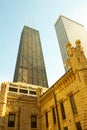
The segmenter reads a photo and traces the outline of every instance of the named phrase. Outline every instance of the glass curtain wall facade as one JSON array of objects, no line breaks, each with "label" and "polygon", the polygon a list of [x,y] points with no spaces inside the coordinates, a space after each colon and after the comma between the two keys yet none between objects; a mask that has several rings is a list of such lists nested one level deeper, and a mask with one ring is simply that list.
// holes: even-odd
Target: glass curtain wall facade
[{"label": "glass curtain wall facade", "polygon": [[67,69],[65,65],[65,62],[68,57],[66,49],[66,43],[69,42],[73,45],[71,46],[75,46],[75,41],[79,39],[81,41],[82,45],[82,46],[84,50],[85,55],[87,56],[87,32],[83,25],[80,24],[66,17],[61,15],[58,19],[55,24],[55,28],[58,40],[61,53],[62,59],[63,59],[63,63],[65,68],[65,71],[67,71]]},{"label": "glass curtain wall facade", "polygon": [[39,85],[44,87],[48,87],[48,83],[46,73],[44,61],[42,50],[41,44],[40,40],[39,31],[36,30],[26,26],[24,26],[21,36],[19,48],[17,59],[15,70],[14,77],[13,81],[16,82],[23,82],[35,85]]}]

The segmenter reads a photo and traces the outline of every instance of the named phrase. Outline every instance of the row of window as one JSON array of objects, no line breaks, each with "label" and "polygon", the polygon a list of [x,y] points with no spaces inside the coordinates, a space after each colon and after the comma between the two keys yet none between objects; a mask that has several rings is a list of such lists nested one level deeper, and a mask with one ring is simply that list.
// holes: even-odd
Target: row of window
[{"label": "row of window", "polygon": [[[15,127],[16,114],[14,114],[10,113],[8,117],[8,127]],[[36,115],[32,115],[31,118],[31,128],[37,128],[37,116]]]},{"label": "row of window", "polygon": [[[13,114],[9,114],[8,123],[8,127],[14,127],[15,125],[15,116],[17,115]],[[73,95],[70,95],[70,100],[73,113],[73,114],[77,114],[77,110],[75,102],[74,97]],[[32,117],[31,115],[31,128],[37,128],[37,116],[33,115]],[[66,116],[63,102],[61,102],[60,105],[62,117],[63,120],[66,119]],[[56,108],[52,108],[53,124],[54,123],[55,125],[57,121],[56,114],[57,116],[56,112]],[[45,115],[46,124],[46,128],[50,127],[49,126],[48,119],[48,112],[46,112]],[[76,122],[75,124],[77,129],[78,130],[82,130],[80,122]],[[68,127],[64,127],[64,130],[68,130]]]},{"label": "row of window", "polygon": [[[72,107],[73,114],[77,114],[78,113],[77,110],[74,98],[73,94],[72,96],[71,94],[69,98],[70,98],[71,107]],[[62,116],[63,121],[65,118],[66,120],[66,116],[64,107],[64,103],[62,101],[60,104]]]},{"label": "row of window", "polygon": [[[75,124],[77,129],[78,130],[82,130],[80,122],[76,122]],[[68,130],[68,127],[64,127],[64,130]]]},{"label": "row of window", "polygon": [[[73,114],[77,114],[77,110],[75,102],[74,97],[73,95],[70,95],[70,101],[73,113]],[[66,117],[63,101],[62,103],[61,101],[60,106],[62,117],[63,120],[67,118]],[[53,123],[56,124],[56,113],[55,108],[52,108],[52,109]],[[46,128],[50,127],[47,125],[49,125],[48,122],[48,112],[46,112],[45,115],[46,124]],[[76,122],[75,124],[77,129],[78,130],[82,130],[80,122]],[[64,130],[68,130],[68,127],[64,127]]]},{"label": "row of window", "polygon": [[[77,113],[77,108],[75,103],[74,96],[72,95],[69,96],[71,105],[73,113],[73,114],[77,114],[78,112]],[[65,118],[66,120],[66,116],[63,102],[61,102],[60,104],[62,116],[63,121]],[[76,124],[75,122],[77,130],[82,130],[80,122],[76,122]],[[68,127],[65,127],[64,130],[68,130]]]},{"label": "row of window", "polygon": [[[16,114],[11,114],[10,112],[8,119],[8,127],[15,127],[15,124]],[[31,118],[31,128],[37,128],[37,116],[36,115],[32,115]],[[52,108],[53,118],[54,125],[56,122],[56,117],[55,110],[56,109]],[[77,130],[82,130],[80,122],[77,122],[76,125]],[[48,113],[46,111],[45,115],[46,119],[46,126],[48,129]],[[68,130],[68,127],[64,127],[64,130]]]},{"label": "row of window", "polygon": [[[52,108],[53,121],[54,124],[56,124],[56,115],[55,108]],[[46,127],[47,129],[49,124],[48,121],[48,113],[46,111],[45,115],[46,123]]]},{"label": "row of window", "polygon": [[[18,92],[18,88],[9,87],[9,91],[14,92]],[[19,92],[24,94],[28,94],[28,90],[24,89],[19,89]],[[29,94],[36,95],[36,91],[33,91],[29,90]]]}]

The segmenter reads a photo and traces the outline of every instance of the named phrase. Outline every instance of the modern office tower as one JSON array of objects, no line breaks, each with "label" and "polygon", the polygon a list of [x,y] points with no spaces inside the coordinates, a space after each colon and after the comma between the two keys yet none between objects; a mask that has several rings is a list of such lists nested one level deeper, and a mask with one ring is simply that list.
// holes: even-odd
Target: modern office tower
[{"label": "modern office tower", "polygon": [[65,71],[67,71],[67,69],[65,65],[65,62],[68,56],[67,54],[66,47],[67,46],[65,46],[67,42],[71,42],[73,46],[75,45],[75,41],[78,39],[81,41],[83,49],[84,49],[84,52],[87,58],[87,32],[83,25],[80,24],[66,17],[61,15],[56,22],[55,25],[56,32],[58,40],[61,53],[63,61],[64,67],[65,67]]},{"label": "modern office tower", "polygon": [[41,42],[40,40],[39,31],[36,30],[26,26],[24,26],[21,37],[20,42],[18,54],[16,65],[14,76],[14,77],[13,81],[16,82],[23,82],[35,85],[43,86],[44,87],[48,87],[48,83],[46,73],[45,67],[44,60],[42,52]]}]

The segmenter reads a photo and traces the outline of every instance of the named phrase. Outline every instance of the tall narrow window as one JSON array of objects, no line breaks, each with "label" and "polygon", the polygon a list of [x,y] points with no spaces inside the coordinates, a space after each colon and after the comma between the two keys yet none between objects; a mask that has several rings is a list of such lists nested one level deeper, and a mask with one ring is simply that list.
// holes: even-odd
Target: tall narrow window
[{"label": "tall narrow window", "polygon": [[31,128],[37,128],[37,119],[36,115],[32,115],[31,118]]},{"label": "tall narrow window", "polygon": [[63,120],[66,119],[65,110],[64,109],[64,105],[62,101],[60,104],[62,115]]},{"label": "tall narrow window", "polygon": [[8,127],[15,127],[15,114],[9,114],[8,119]]},{"label": "tall narrow window", "polygon": [[56,117],[55,108],[52,108],[53,120],[54,124],[56,124]]},{"label": "tall narrow window", "polygon": [[76,125],[77,130],[82,130],[80,122],[77,122]]},{"label": "tall narrow window", "polygon": [[46,128],[48,128],[48,113],[46,111],[45,115],[46,121]]},{"label": "tall narrow window", "polygon": [[73,112],[73,114],[77,114],[77,110],[75,102],[74,97],[73,95],[70,95],[70,100]]},{"label": "tall narrow window", "polygon": [[68,130],[68,127],[64,127],[64,130]]}]

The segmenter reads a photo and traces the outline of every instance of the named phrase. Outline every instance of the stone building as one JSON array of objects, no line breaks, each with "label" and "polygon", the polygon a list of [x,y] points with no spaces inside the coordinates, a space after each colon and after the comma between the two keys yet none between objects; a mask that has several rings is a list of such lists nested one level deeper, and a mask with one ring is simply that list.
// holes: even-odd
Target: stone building
[{"label": "stone building", "polygon": [[36,90],[37,88],[41,90],[41,89],[43,90],[41,94],[43,95],[47,89],[47,88],[39,86],[34,86],[36,85],[29,84],[18,82],[10,82],[6,83],[2,83],[1,87],[0,98],[0,130],[30,130],[36,128],[38,129],[36,130],[40,130],[40,110],[37,98]]},{"label": "stone building", "polygon": [[40,100],[41,116],[41,130],[48,130],[46,129],[53,130],[87,130],[87,61],[83,51],[81,47],[81,44],[79,40],[77,41],[76,42],[76,48],[72,47],[70,43],[66,43],[68,44],[66,45],[69,58],[68,60],[67,58],[66,64],[67,64],[69,68],[68,72],[64,75],[50,88],[48,90],[41,98]]},{"label": "stone building", "polygon": [[68,66],[69,70],[55,83],[49,89],[44,87],[36,86],[28,84],[22,83],[2,83],[1,87],[0,100],[0,130],[52,130],[87,130],[87,60],[85,56],[79,40],[77,40],[76,43],[76,47],[72,47],[70,43],[67,43],[66,45],[68,56],[69,57],[66,62],[67,67]]}]

